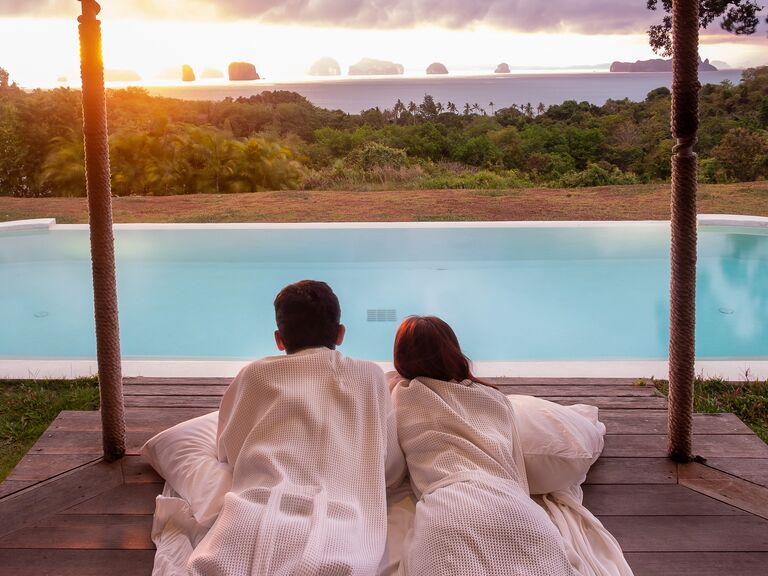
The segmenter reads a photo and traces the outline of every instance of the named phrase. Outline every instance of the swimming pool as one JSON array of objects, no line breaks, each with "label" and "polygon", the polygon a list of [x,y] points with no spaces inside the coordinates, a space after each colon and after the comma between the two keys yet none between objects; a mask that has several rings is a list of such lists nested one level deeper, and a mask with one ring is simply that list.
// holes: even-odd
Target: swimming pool
[{"label": "swimming pool", "polygon": [[[324,279],[334,288],[341,302],[348,337],[340,350],[349,356],[388,361],[396,325],[411,313],[440,315],[454,327],[469,357],[482,362],[609,362],[665,359],[668,345],[669,226],[666,222],[595,223],[471,223],[263,225],[115,225],[122,353],[126,360],[241,361],[275,352],[272,300],[282,285],[304,278]],[[88,231],[84,225],[58,225],[46,221],[0,228],[0,360],[91,359],[95,356]],[[697,355],[698,359],[768,360],[768,223],[763,219],[727,220],[711,218],[700,221],[697,308]]]}]

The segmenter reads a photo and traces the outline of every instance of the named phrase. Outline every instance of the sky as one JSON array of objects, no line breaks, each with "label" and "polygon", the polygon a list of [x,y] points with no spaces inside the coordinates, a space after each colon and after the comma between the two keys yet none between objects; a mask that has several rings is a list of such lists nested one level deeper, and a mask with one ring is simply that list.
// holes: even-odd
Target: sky
[{"label": "sky", "polygon": [[[365,56],[403,64],[407,74],[421,74],[431,62],[443,62],[452,73],[490,73],[500,61],[514,67],[542,68],[605,64],[615,60],[631,61],[656,57],[648,46],[646,29],[661,19],[661,13],[646,10],[646,0],[167,0],[103,0],[101,16],[106,69],[135,71],[147,85],[179,77],[181,64],[190,64],[199,76],[206,67],[224,72],[231,61],[252,61],[262,77],[275,80],[301,79],[314,61],[326,55],[338,60],[344,74],[349,66]],[[81,4],[75,0],[0,0],[0,65],[9,71],[13,80],[26,87],[53,85],[65,78],[75,86],[79,81],[77,20]],[[716,23],[701,35],[700,56],[726,62],[734,68],[768,64],[767,9],[762,12],[761,27],[753,37],[738,37],[722,32]]]}]

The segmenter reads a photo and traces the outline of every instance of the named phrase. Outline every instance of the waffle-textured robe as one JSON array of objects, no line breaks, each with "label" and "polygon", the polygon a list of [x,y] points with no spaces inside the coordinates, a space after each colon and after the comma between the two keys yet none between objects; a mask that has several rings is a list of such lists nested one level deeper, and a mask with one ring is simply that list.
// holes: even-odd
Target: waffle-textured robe
[{"label": "waffle-textured robe", "polygon": [[513,409],[504,395],[495,389],[466,380],[459,383],[419,378],[410,381],[402,380],[394,384],[393,397],[400,443],[407,461],[411,484],[418,501],[413,525],[405,541],[399,574],[409,576],[570,576],[575,574],[567,557],[562,537],[543,509],[529,497],[524,465],[515,426]]},{"label": "waffle-textured robe", "polygon": [[189,566],[192,575],[350,576],[375,575],[384,548],[387,522],[386,486],[399,483],[405,472],[405,463],[396,438],[396,426],[389,393],[382,370],[370,362],[353,360],[327,348],[314,348],[288,355],[263,358],[245,367],[227,389],[220,407],[218,438],[219,459],[233,464],[233,484],[215,524],[190,557]]}]

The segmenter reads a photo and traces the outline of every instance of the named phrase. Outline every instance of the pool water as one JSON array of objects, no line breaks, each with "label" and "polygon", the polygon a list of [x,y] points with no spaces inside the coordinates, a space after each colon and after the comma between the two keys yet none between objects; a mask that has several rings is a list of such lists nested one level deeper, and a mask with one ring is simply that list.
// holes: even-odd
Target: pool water
[{"label": "pool water", "polygon": [[[339,296],[347,337],[341,349],[347,355],[377,360],[390,360],[394,333],[400,320],[410,314],[436,314],[452,324],[467,355],[478,361],[662,359],[667,355],[669,318],[669,223],[594,224],[587,225],[493,226],[482,225],[296,226],[116,226],[122,355],[128,359],[247,359],[275,353],[273,300],[281,286],[307,277],[327,281]],[[0,231],[0,358],[91,358],[95,356],[92,293],[87,226],[54,225],[48,230]],[[699,232],[697,312],[697,357],[702,358],[768,358],[768,233],[755,229],[704,227]]]}]

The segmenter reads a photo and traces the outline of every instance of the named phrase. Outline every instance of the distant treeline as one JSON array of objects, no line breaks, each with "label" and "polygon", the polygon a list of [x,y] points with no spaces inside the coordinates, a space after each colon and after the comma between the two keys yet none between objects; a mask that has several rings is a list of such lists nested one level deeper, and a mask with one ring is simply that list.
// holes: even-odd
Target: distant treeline
[{"label": "distant treeline", "polygon": [[[673,144],[669,126],[670,92],[665,87],[652,90],[644,101],[608,100],[603,106],[568,101],[552,106],[526,104],[500,108],[491,103],[440,103],[427,94],[421,103],[397,101],[390,110],[371,109],[354,114],[317,108],[297,93],[279,91],[216,102],[153,97],[141,88],[107,91],[113,194],[118,195],[221,193],[284,189],[497,188],[536,186],[572,187],[662,181],[671,177],[670,157]],[[0,196],[81,196],[85,194],[80,91],[66,89],[21,91],[0,73]],[[699,176],[703,182],[751,181],[768,178],[768,67],[745,70],[741,84],[704,85],[700,93]]]}]

